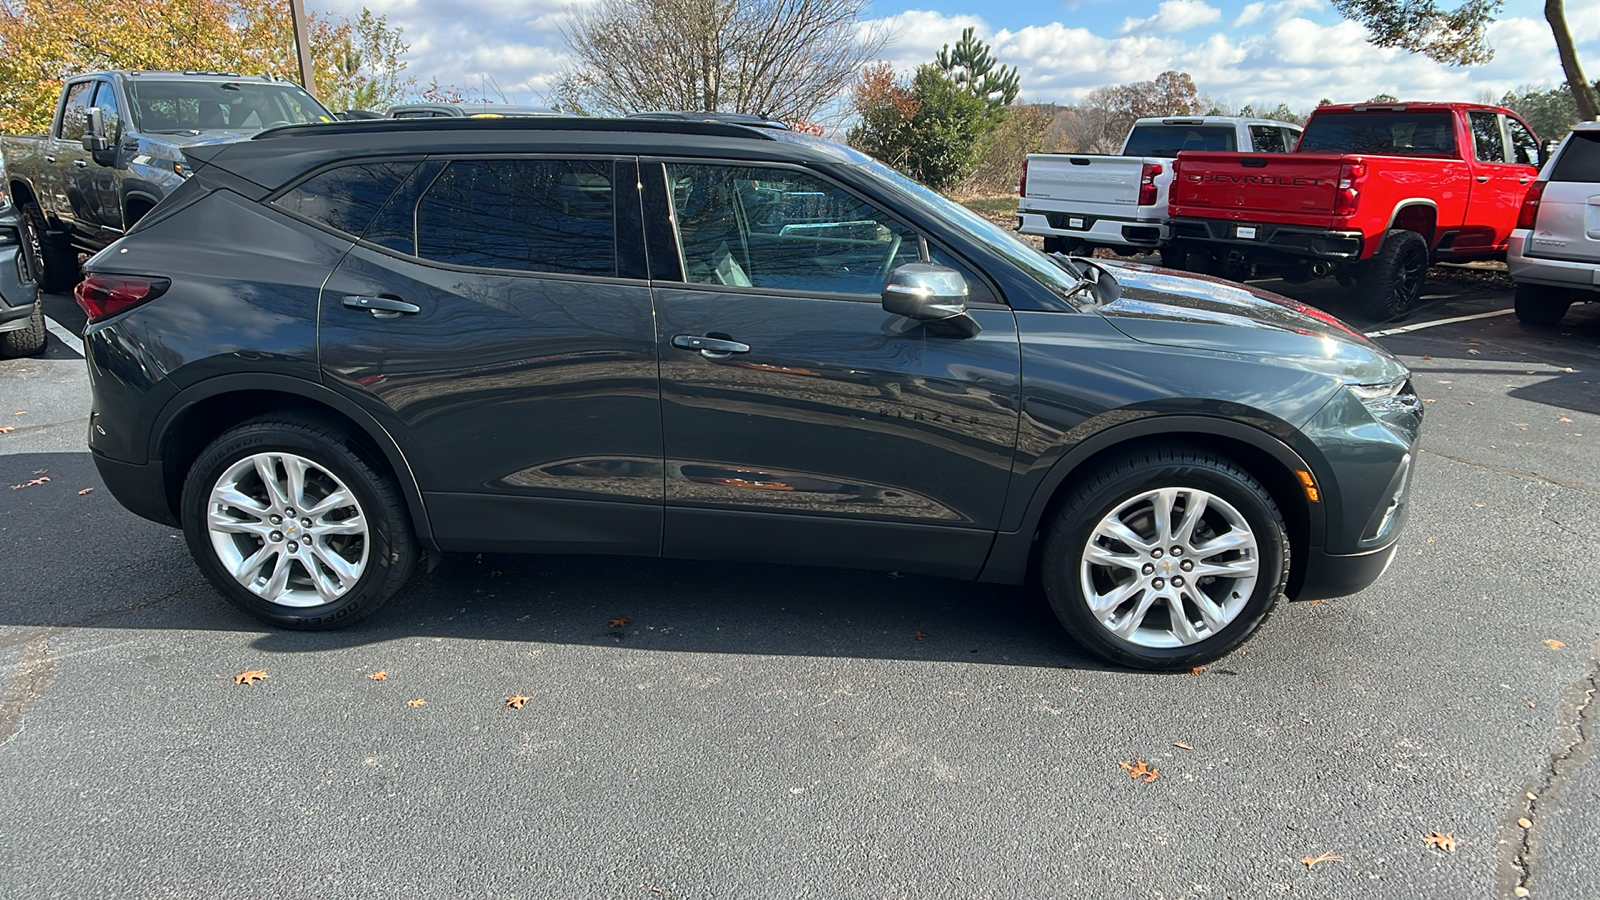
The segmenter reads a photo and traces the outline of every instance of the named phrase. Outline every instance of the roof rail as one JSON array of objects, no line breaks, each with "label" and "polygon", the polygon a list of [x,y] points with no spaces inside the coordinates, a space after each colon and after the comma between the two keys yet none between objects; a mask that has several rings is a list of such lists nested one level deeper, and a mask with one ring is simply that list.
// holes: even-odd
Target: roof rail
[{"label": "roof rail", "polygon": [[289,139],[319,135],[462,130],[493,131],[561,131],[681,134],[765,140],[777,140],[769,132],[773,129],[715,122],[640,118],[609,118],[566,116],[548,116],[481,118],[468,116],[406,119],[380,119],[284,126],[261,132],[250,140]]}]

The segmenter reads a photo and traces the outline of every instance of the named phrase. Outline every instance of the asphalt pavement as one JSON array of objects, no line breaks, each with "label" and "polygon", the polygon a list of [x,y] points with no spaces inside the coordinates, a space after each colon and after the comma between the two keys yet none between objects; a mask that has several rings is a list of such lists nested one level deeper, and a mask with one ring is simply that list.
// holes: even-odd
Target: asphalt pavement
[{"label": "asphalt pavement", "polygon": [[[1102,668],[1074,645],[1032,591],[875,572],[589,557],[449,556],[368,622],[323,635],[273,631],[234,611],[200,578],[177,532],[125,513],[102,487],[82,443],[89,399],[71,298],[49,298],[57,328],[45,358],[0,362],[0,468],[0,897],[560,897],[1359,898],[1600,897],[1600,766],[1594,759],[1600,619],[1600,306],[1575,309],[1560,329],[1522,327],[1512,316],[1503,274],[1436,270],[1426,305],[1403,323],[1365,324],[1410,365],[1428,405],[1411,521],[1389,573],[1357,596],[1282,605],[1251,642],[1198,674],[1154,675]],[[1331,286],[1266,284],[1339,311]],[[1122,762],[1156,768],[1155,780],[1131,779]],[[1424,842],[1430,833],[1454,838],[1453,853]],[[248,669],[269,675],[252,686],[234,683]]]}]

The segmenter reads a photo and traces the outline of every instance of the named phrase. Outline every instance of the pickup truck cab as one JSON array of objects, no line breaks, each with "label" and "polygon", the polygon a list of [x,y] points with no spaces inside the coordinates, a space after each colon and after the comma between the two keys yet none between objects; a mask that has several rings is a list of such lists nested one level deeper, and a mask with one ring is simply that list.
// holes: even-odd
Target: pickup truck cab
[{"label": "pickup truck cab", "polygon": [[1533,131],[1514,113],[1503,108],[1460,103],[1323,105],[1313,113],[1294,152],[1288,154],[1180,153],[1171,201],[1173,237],[1190,269],[1242,276],[1254,268],[1298,281],[1332,274],[1352,288],[1362,313],[1386,321],[1408,313],[1421,293],[1427,269],[1433,262],[1504,258],[1522,199],[1542,163],[1542,148]]},{"label": "pickup truck cab", "polygon": [[1108,247],[1126,256],[1163,246],[1169,237],[1167,211],[1172,159],[1185,150],[1286,152],[1295,146],[1301,127],[1270,119],[1206,116],[1138,119],[1125,139],[1120,156],[1085,154],[1030,154],[1024,161],[1018,211],[1018,231],[1044,237],[1046,251],[1088,255],[1097,247]]},{"label": "pickup truck cab", "polygon": [[3,137],[0,146],[10,165],[7,185],[41,256],[40,286],[47,292],[65,291],[78,281],[78,251],[96,252],[119,237],[191,174],[184,161],[185,147],[236,141],[271,127],[333,121],[333,115],[297,84],[227,73],[110,71],[77,76],[65,82],[47,135]]}]

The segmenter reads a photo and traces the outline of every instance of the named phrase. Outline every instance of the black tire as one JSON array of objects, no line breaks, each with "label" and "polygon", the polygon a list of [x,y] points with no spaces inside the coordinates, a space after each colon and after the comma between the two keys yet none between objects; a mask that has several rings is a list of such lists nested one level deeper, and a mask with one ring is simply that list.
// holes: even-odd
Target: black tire
[{"label": "black tire", "polygon": [[35,298],[28,326],[22,329],[5,332],[0,332],[0,358],[11,358],[32,356],[42,352],[47,344],[47,334],[41,300]]},{"label": "black tire", "polygon": [[1169,244],[1159,247],[1160,265],[1165,268],[1181,271],[1187,270],[1189,251],[1181,245],[1173,244]]},{"label": "black tire", "polygon": [[[181,504],[184,532],[191,552],[203,574],[237,608],[265,622],[296,630],[322,630],[351,624],[373,613],[408,581],[421,554],[404,499],[380,462],[339,427],[320,421],[270,416],[240,424],[217,438],[194,462],[184,483]],[[319,605],[299,606],[270,602],[241,583],[224,565],[213,542],[208,517],[211,491],[234,464],[264,453],[287,453],[301,457],[338,479],[353,496],[367,527],[361,548],[346,542],[341,553],[363,552],[364,565],[355,581],[335,599]],[[300,582],[300,591],[312,584],[304,561],[291,562],[280,557],[278,563]],[[264,547],[266,539],[254,538],[254,547]],[[311,542],[307,541],[306,559],[311,557]],[[247,544],[253,539],[246,536],[239,539]]]},{"label": "black tire", "polygon": [[1046,236],[1044,240],[1044,250],[1048,253],[1060,253],[1073,256],[1093,256],[1094,248],[1085,242],[1080,240],[1057,236]]},{"label": "black tire", "polygon": [[[1150,449],[1129,454],[1090,473],[1074,487],[1047,531],[1040,555],[1040,576],[1049,602],[1067,631],[1088,651],[1109,662],[1141,669],[1184,670],[1226,655],[1256,631],[1282,594],[1289,573],[1290,547],[1285,527],[1275,503],[1259,482],[1232,462],[1205,452],[1174,449]],[[1228,533],[1214,528],[1228,516],[1237,517],[1255,539],[1256,576],[1247,597],[1234,590],[1241,582],[1213,576],[1182,587],[1191,594],[1177,604],[1188,622],[1187,632],[1198,640],[1178,646],[1153,646],[1160,629],[1129,639],[1114,633],[1108,619],[1137,615],[1131,610],[1153,588],[1162,588],[1161,575],[1182,574],[1181,559],[1166,551],[1165,564],[1178,560],[1181,568],[1171,571],[1127,571],[1127,580],[1145,585],[1126,599],[1096,615],[1084,590],[1085,578],[1093,584],[1101,575],[1085,573],[1084,560],[1097,529],[1112,512],[1126,506],[1137,507],[1145,493],[1168,488],[1204,492],[1222,503],[1206,506],[1195,533],[1215,536]],[[1203,590],[1230,617],[1217,629],[1194,622],[1200,611],[1191,595]],[[1152,604],[1149,617],[1134,621],[1164,623],[1176,641],[1179,629],[1171,624],[1172,607],[1162,600],[1159,615]],[[1227,562],[1223,554],[1200,555],[1191,542],[1171,537],[1175,544],[1191,544],[1190,563]],[[1137,521],[1118,519],[1138,532]],[[1095,571],[1118,572],[1116,566]]]},{"label": "black tire", "polygon": [[1411,312],[1422,293],[1430,261],[1428,244],[1419,233],[1403,229],[1388,230],[1375,256],[1360,264],[1353,293],[1359,310],[1367,317],[1379,323],[1396,320]]},{"label": "black tire", "polygon": [[1573,302],[1571,293],[1565,289],[1543,285],[1520,283],[1515,286],[1514,307],[1516,317],[1523,323],[1539,326],[1556,326],[1568,311]]},{"label": "black tire", "polygon": [[28,202],[20,208],[27,244],[30,249],[30,263],[41,291],[49,294],[69,292],[81,279],[76,250],[61,236],[52,236],[48,232],[43,214],[36,202]]}]

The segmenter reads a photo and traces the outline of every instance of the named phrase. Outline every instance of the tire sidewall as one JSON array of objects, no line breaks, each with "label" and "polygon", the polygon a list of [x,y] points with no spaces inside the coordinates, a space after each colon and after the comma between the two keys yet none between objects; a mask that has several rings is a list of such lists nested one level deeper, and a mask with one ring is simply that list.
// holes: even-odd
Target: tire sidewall
[{"label": "tire sidewall", "polygon": [[[1204,460],[1196,460],[1184,463],[1161,465],[1127,472],[1072,498],[1058,523],[1060,533],[1051,535],[1051,549],[1057,551],[1041,560],[1046,591],[1054,611],[1068,631],[1098,655],[1123,664],[1145,669],[1182,669],[1220,658],[1244,641],[1264,619],[1284,589],[1288,572],[1288,539],[1280,514],[1262,488]],[[1079,582],[1082,554],[1094,529],[1107,514],[1134,497],[1151,490],[1174,487],[1202,489],[1225,500],[1241,513],[1257,539],[1260,568],[1254,591],[1236,618],[1218,634],[1188,647],[1150,648],[1133,644],[1113,634],[1091,614]]]},{"label": "tire sidewall", "polygon": [[[247,425],[225,434],[204,451],[191,468],[183,488],[181,504],[186,541],[199,568],[231,603],[252,616],[289,628],[311,630],[329,628],[359,620],[385,601],[410,572],[396,572],[402,556],[396,552],[396,529],[402,527],[371,482],[374,472],[346,446],[333,446],[294,429],[269,425]],[[367,565],[354,587],[332,603],[308,608],[287,607],[264,600],[240,584],[218,559],[206,523],[210,492],[226,469],[242,458],[266,452],[286,452],[305,457],[333,473],[354,494],[369,525]]]},{"label": "tire sidewall", "polygon": [[[1395,230],[1388,233],[1374,257],[1366,263],[1365,277],[1357,279],[1357,290],[1365,296],[1366,311],[1370,317],[1384,321],[1391,321],[1406,315],[1413,310],[1425,287],[1428,249],[1427,244],[1420,234],[1407,230]],[[1406,256],[1421,252],[1423,271],[1414,286],[1403,288],[1399,281]]]}]

